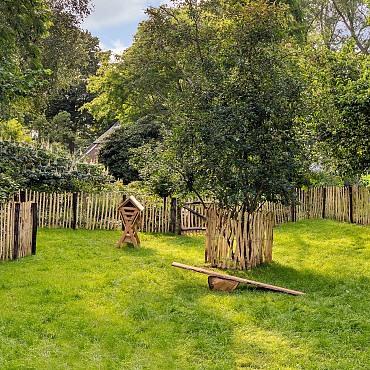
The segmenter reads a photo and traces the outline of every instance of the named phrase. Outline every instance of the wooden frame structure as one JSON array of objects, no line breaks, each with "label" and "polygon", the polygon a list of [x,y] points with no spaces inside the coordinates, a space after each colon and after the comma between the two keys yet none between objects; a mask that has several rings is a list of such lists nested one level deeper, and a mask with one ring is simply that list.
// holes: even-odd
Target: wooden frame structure
[{"label": "wooden frame structure", "polygon": [[129,196],[118,208],[118,210],[122,221],[123,227],[123,234],[118,243],[116,248],[120,247],[123,242],[129,242],[133,243],[134,247],[138,249],[138,244],[141,244],[136,230],[135,223],[140,212],[144,210],[144,207],[138,202],[134,196]]}]

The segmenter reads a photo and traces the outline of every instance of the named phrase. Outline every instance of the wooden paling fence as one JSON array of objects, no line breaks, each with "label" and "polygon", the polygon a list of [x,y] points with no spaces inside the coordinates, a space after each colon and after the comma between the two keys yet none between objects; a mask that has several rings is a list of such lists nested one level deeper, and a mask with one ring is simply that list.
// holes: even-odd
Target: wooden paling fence
[{"label": "wooden paling fence", "polygon": [[35,254],[36,250],[37,217],[37,204],[33,202],[10,202],[6,203],[0,203],[0,256],[1,260],[11,260],[26,256],[31,254]]},{"label": "wooden paling fence", "polygon": [[[26,191],[24,200],[38,203],[38,221],[40,227],[55,228],[72,228],[117,230],[121,228],[121,223],[117,209],[119,205],[124,199],[124,195],[118,192],[114,193],[45,193]],[[287,222],[315,218],[329,218],[341,221],[355,222],[361,224],[370,224],[370,188],[360,187],[327,187],[325,188],[312,188],[306,191],[297,190],[299,204],[292,206],[284,206],[280,204],[266,203],[262,206],[262,212],[274,212],[274,226]],[[204,232],[206,227],[205,217],[206,213],[205,207],[198,200],[190,199],[181,202],[175,198],[163,198],[148,196],[135,196],[144,207],[144,211],[140,213],[137,228],[139,232],[164,232],[193,233]]]},{"label": "wooden paling fence", "polygon": [[273,212],[255,212],[252,214],[240,212],[236,214],[226,211],[218,210],[213,207],[207,210],[207,223],[206,240],[205,261],[210,263],[212,267],[245,270],[259,265],[264,262],[272,262],[273,230],[274,219]]},{"label": "wooden paling fence", "polygon": [[370,225],[370,187],[323,187],[311,188],[305,191],[301,190],[297,190],[298,205],[284,206],[281,204],[265,203],[261,210],[274,212],[274,225],[280,225],[287,222],[292,222],[307,219],[325,218],[367,225]]},{"label": "wooden paling fence", "polygon": [[[25,191],[25,199],[37,202],[39,210],[38,216],[39,226],[49,228],[79,228],[93,230],[97,229],[112,230],[117,230],[121,229],[122,225],[118,211],[118,207],[125,198],[124,194],[118,192],[112,193],[45,193],[30,191]],[[140,214],[137,224],[138,231],[145,232],[166,232],[170,231],[171,204],[170,199],[147,196],[137,196],[138,201],[144,206],[144,210]],[[174,218],[176,219],[176,204],[172,212],[175,212]]]}]

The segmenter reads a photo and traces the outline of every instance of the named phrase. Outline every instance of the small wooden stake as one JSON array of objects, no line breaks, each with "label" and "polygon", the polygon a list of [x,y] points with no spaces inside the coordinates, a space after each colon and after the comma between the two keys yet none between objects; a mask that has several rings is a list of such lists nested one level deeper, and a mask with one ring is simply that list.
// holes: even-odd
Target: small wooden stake
[{"label": "small wooden stake", "polygon": [[13,250],[13,254],[12,258],[15,259],[19,258],[18,257],[19,245],[19,234],[20,228],[19,230],[20,212],[20,203],[18,202],[14,204],[14,239]]},{"label": "small wooden stake", "polygon": [[37,214],[37,202],[36,204],[35,202],[31,204],[32,226],[32,232],[31,251],[32,255],[35,255],[36,253],[36,247],[37,229],[38,224],[37,226],[38,221]]}]

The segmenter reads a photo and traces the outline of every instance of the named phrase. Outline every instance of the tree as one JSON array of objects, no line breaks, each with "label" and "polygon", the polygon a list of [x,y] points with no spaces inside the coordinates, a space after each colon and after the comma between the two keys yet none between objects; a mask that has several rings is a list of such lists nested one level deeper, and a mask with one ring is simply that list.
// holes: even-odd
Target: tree
[{"label": "tree", "polygon": [[311,91],[312,109],[315,114],[310,117],[315,128],[316,136],[316,141],[313,146],[318,151],[318,161],[328,168],[340,175],[343,180],[351,181],[370,171],[370,144],[369,140],[370,134],[370,103],[369,57],[356,53],[354,45],[349,45],[337,53],[323,50],[320,54],[315,53],[310,60],[310,68],[313,82]]},{"label": "tree", "polygon": [[151,116],[146,116],[133,123],[127,124],[117,129],[110,135],[106,138],[104,144],[100,150],[99,155],[99,161],[109,168],[109,172],[117,179],[121,179],[124,185],[140,179],[139,174],[136,168],[134,168],[130,162],[132,155],[132,150],[152,140],[159,141],[159,128],[158,123],[155,122],[155,117]]},{"label": "tree", "polygon": [[[100,60],[100,53],[99,40],[86,31],[82,31],[79,26],[79,18],[75,15],[65,11],[65,9],[57,7],[54,11],[52,17],[53,24],[50,28],[48,37],[43,39],[41,46],[42,53],[41,58],[42,63],[54,72],[48,77],[48,84],[39,90],[31,108],[34,117],[28,117],[28,127],[38,130],[39,136],[52,142],[56,140],[61,142],[71,153],[90,144],[94,139],[106,130],[111,123],[100,120],[95,120],[82,106],[92,100],[97,95],[87,91],[86,87],[88,78],[96,73]],[[57,116],[62,111],[68,112],[70,116],[68,120],[59,120],[57,133],[53,125]],[[45,116],[48,123],[43,122],[42,116]]]},{"label": "tree", "polygon": [[[59,18],[68,19],[69,23],[78,24],[81,19],[89,13],[89,0],[52,0],[48,1],[38,0],[3,0],[0,5],[0,91],[1,117],[7,117],[11,116],[10,107],[20,98],[31,96],[39,88],[45,84],[47,76],[51,73],[41,59],[43,46],[53,33],[55,26],[51,27],[53,21],[56,25]],[[59,38],[64,34],[60,31]],[[64,41],[69,41],[67,36]],[[58,19],[57,13],[61,15]]]},{"label": "tree", "polygon": [[[289,25],[288,30],[289,34],[293,36],[300,42],[304,43],[308,40],[306,40],[308,28],[308,24],[306,21],[305,16],[304,7],[301,0],[269,0],[270,3],[283,4],[288,5],[287,14],[291,15],[291,19],[287,21],[289,21]],[[244,5],[248,4],[248,0],[228,0],[228,3],[234,5],[238,3]]]},{"label": "tree", "polygon": [[316,0],[312,1],[304,1],[304,5],[307,22],[311,26],[310,29],[314,37],[319,34],[319,39],[327,49],[338,51],[349,40],[353,40],[358,51],[364,54],[369,54],[370,50],[370,24],[368,20],[369,14],[368,2],[365,0]]},{"label": "tree", "polygon": [[49,29],[47,37],[43,38],[40,44],[41,55],[40,60],[43,66],[52,72],[48,78],[48,83],[46,87],[46,92],[51,95],[56,93],[72,84],[76,84],[80,79],[88,74],[95,74],[98,64],[97,54],[100,52],[99,41],[96,37],[92,37],[88,31],[81,30],[79,23],[79,18],[75,15],[65,11],[65,9],[58,7],[54,7],[51,18],[52,24]]},{"label": "tree", "polygon": [[0,120],[0,136],[2,139],[16,141],[24,141],[31,142],[31,137],[27,135],[24,129],[24,128],[18,120],[16,118],[5,121]]},{"label": "tree", "polygon": [[37,45],[40,40],[46,33],[49,23],[50,13],[44,1],[40,0],[5,0],[0,3],[0,98],[1,110],[0,115],[4,117],[8,116],[8,103],[16,98],[28,95],[33,89],[39,85],[45,73],[39,61],[40,52]]},{"label": "tree", "polygon": [[164,172],[170,170],[172,178],[179,178],[188,191],[195,191],[200,197],[202,192],[209,191],[224,205],[231,208],[239,205],[251,212],[264,200],[289,202],[293,200],[293,188],[299,184],[304,167],[303,144],[300,137],[301,129],[298,119],[302,88],[299,63],[293,44],[285,37],[288,24],[285,7],[258,1],[232,5],[227,2],[213,1],[200,2],[188,0],[175,2],[173,9],[165,6],[148,9],[149,20],[141,25],[134,44],[122,57],[122,61],[113,66],[104,77],[101,86],[108,87],[109,93],[119,91],[123,92],[118,98],[116,93],[108,97],[116,107],[128,107],[129,112],[135,111],[140,113],[140,102],[158,103],[162,110],[157,115],[163,126],[164,142],[158,146],[158,155],[146,162]]}]

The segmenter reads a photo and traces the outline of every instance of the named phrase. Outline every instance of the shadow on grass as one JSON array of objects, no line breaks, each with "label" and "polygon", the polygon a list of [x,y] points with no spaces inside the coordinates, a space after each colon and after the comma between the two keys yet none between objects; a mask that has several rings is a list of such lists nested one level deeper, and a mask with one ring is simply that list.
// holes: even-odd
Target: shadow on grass
[{"label": "shadow on grass", "polygon": [[131,243],[125,243],[127,242],[123,243],[122,244],[118,249],[122,255],[128,256],[133,258],[153,256],[157,254],[156,250],[152,248],[147,248],[141,243],[138,248],[134,248],[136,247]]}]

